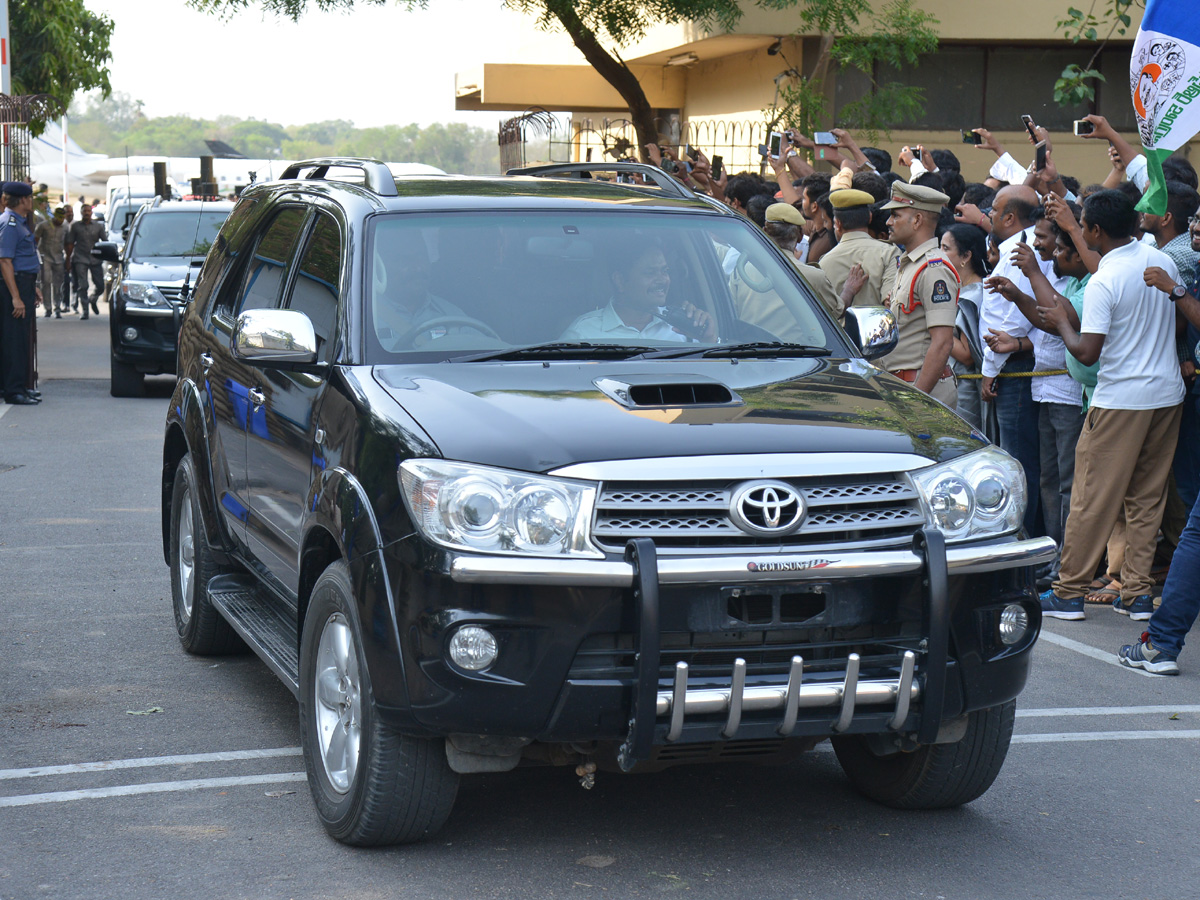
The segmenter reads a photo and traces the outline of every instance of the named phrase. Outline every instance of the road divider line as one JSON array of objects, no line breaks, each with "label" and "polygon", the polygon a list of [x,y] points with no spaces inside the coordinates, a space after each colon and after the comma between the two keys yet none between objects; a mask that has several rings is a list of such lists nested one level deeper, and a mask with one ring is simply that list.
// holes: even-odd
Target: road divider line
[{"label": "road divider line", "polygon": [[1017,709],[1016,718],[1031,717],[1105,716],[1192,713],[1200,712],[1200,705],[1157,705],[1153,706],[1104,707],[1050,708]]},{"label": "road divider line", "polygon": [[1043,629],[1039,637],[1039,641],[1045,641],[1120,668],[1126,671],[1153,678],[1162,677],[1147,672],[1139,668],[1134,668],[1123,665],[1114,653],[1105,652],[1086,644]]},{"label": "road divider line", "polygon": [[201,790],[205,789],[305,781],[307,776],[304,772],[289,772],[247,776],[214,778],[117,786],[4,797],[0,797],[0,808],[22,806],[157,793]]},{"label": "road divider line", "polygon": [[1089,742],[1139,740],[1185,739],[1200,739],[1200,730],[1152,730],[1150,731],[1104,732],[1055,733],[1012,735],[1011,743],[1016,744],[1053,743],[1060,742]]},{"label": "road divider line", "polygon": [[302,751],[299,747],[286,747],[282,748],[260,749],[141,758],[120,759],[72,764],[0,770],[0,780],[9,780],[36,777],[138,768],[225,762],[300,756]]}]

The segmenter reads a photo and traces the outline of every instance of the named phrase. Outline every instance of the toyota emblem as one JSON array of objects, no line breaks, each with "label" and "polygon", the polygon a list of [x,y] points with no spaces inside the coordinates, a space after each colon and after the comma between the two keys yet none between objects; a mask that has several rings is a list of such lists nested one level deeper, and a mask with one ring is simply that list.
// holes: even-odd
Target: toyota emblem
[{"label": "toyota emblem", "polygon": [[794,532],[802,524],[806,511],[803,495],[790,485],[779,481],[756,481],[742,484],[734,491],[730,505],[730,516],[739,529],[757,536],[781,537]]}]

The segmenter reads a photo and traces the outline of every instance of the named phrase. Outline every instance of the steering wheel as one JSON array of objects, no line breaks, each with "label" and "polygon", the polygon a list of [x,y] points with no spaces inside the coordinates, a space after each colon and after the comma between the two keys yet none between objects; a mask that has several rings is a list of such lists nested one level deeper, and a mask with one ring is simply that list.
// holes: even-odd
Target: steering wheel
[{"label": "steering wheel", "polygon": [[415,339],[423,333],[439,327],[463,326],[472,328],[488,337],[504,342],[502,338],[489,326],[480,320],[465,316],[443,316],[428,320],[411,328],[397,339],[394,346],[398,348],[403,347],[414,347]]},{"label": "steering wheel", "polygon": [[748,287],[756,293],[764,293],[773,288],[773,282],[770,276],[762,274],[752,276],[748,270],[748,256],[744,253],[739,256],[735,266],[735,272]]}]

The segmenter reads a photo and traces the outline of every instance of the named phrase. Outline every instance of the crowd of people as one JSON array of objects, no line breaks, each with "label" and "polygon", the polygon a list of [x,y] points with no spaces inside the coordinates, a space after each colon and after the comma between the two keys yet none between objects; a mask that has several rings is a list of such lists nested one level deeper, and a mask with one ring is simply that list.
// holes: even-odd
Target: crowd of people
[{"label": "crowd of people", "polygon": [[896,317],[900,341],[879,365],[946,404],[1020,461],[1027,483],[1026,532],[1053,538],[1060,549],[1057,561],[1037,574],[1043,616],[1081,621],[1090,602],[1149,625],[1137,640],[1119,649],[1121,662],[1157,674],[1178,674],[1178,653],[1200,610],[1200,359],[1200,196],[1196,171],[1181,154],[1163,160],[1167,210],[1160,215],[1135,209],[1150,184],[1147,159],[1101,116],[1091,114],[1089,138],[1105,151],[1111,170],[1103,183],[1084,185],[1055,166],[1052,134],[1030,123],[1031,162],[1024,166],[984,128],[975,129],[979,149],[997,157],[983,183],[967,183],[951,150],[905,147],[895,161],[885,150],[858,146],[850,132],[834,128],[836,143],[819,147],[796,130],[785,131],[777,153],[760,148],[774,174],[716,172],[702,150],[678,155],[669,146],[647,145],[647,156],[679,180],[751,219],[793,259],[814,293],[836,316],[852,305],[887,305]]},{"label": "crowd of people", "polygon": [[36,343],[36,319],[39,306],[43,306],[45,318],[81,313],[81,320],[99,312],[98,302],[104,290],[103,265],[91,253],[97,242],[107,239],[104,223],[93,217],[93,205],[81,202],[79,220],[75,220],[74,207],[66,203],[50,210],[46,184],[36,187],[27,181],[12,181],[0,186],[0,371],[0,389],[7,403],[15,405],[35,405],[41,402],[41,392],[37,388],[33,354]]}]

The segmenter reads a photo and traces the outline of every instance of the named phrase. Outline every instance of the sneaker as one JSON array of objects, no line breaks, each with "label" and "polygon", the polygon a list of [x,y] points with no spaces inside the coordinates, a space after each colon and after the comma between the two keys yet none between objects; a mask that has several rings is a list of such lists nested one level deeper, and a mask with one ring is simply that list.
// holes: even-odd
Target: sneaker
[{"label": "sneaker", "polygon": [[1135,621],[1144,621],[1150,619],[1154,611],[1153,600],[1148,593],[1126,600],[1120,597],[1115,598],[1113,602],[1113,610],[1119,614],[1128,616]]},{"label": "sneaker", "polygon": [[1179,675],[1179,668],[1175,657],[1167,654],[1152,645],[1148,632],[1144,632],[1136,644],[1122,646],[1118,654],[1119,661],[1124,665],[1136,668],[1141,668],[1153,674],[1166,675]]},{"label": "sneaker", "polygon": [[1043,616],[1067,620],[1081,620],[1085,618],[1083,598],[1065,599],[1059,597],[1051,588],[1040,595],[1040,602]]}]

